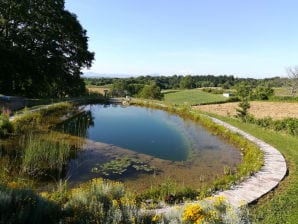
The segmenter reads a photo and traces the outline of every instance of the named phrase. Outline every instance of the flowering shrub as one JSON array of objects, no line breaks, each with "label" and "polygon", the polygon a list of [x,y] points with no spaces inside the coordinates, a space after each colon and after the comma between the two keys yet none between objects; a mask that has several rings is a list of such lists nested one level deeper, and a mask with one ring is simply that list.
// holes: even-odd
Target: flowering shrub
[{"label": "flowering shrub", "polygon": [[78,188],[72,190],[69,202],[65,206],[72,214],[66,221],[69,223],[139,223],[137,222],[139,215],[139,210],[133,198],[135,197],[129,197],[125,193],[123,184],[116,182],[105,181],[101,179],[94,179],[87,183],[82,185]]},{"label": "flowering shrub", "polygon": [[202,201],[198,202],[194,204],[190,204],[186,205],[185,209],[182,216],[182,222],[186,224],[190,224],[211,223],[215,224],[220,223],[232,223],[234,224],[249,223],[248,214],[246,207],[236,208],[231,205],[225,200],[223,196],[217,196],[215,197],[209,197]]},{"label": "flowering shrub", "polygon": [[205,214],[205,212],[202,207],[198,204],[188,204],[183,214],[182,219],[184,222],[189,223],[201,223],[207,218],[207,214]]}]

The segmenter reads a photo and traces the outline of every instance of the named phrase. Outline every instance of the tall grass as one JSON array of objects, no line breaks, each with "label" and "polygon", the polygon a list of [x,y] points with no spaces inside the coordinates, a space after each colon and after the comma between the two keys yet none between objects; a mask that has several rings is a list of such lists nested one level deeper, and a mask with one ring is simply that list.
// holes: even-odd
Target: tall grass
[{"label": "tall grass", "polygon": [[42,176],[46,175],[53,174],[53,172],[58,172],[59,176],[62,172],[64,167],[67,163],[70,155],[71,147],[66,141],[58,141],[57,135],[51,132],[46,139],[39,137],[41,136],[30,135],[28,137],[24,151],[24,155],[23,159],[22,168],[23,172],[31,176]]},{"label": "tall grass", "polygon": [[9,115],[5,113],[0,113],[0,137],[5,137],[7,136],[13,132],[13,126],[11,122],[9,120]]},{"label": "tall grass", "polygon": [[14,129],[16,134],[25,134],[34,130],[48,129],[51,125],[59,123],[61,120],[61,116],[62,116],[69,113],[73,110],[75,110],[75,109],[74,105],[68,102],[62,102],[40,108],[33,111],[26,110],[21,114],[16,116],[14,120],[13,121]]}]

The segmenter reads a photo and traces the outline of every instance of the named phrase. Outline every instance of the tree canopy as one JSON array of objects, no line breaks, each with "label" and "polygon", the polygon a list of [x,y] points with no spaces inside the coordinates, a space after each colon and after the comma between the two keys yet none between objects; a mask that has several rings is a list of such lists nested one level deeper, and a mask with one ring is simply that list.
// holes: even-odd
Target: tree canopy
[{"label": "tree canopy", "polygon": [[0,90],[1,94],[20,95],[32,97],[62,97],[79,95],[85,91],[85,86],[83,81],[80,76],[82,67],[90,67],[95,55],[88,50],[88,39],[86,32],[80,24],[75,15],[64,9],[64,0],[46,0],[42,1],[36,0],[1,0],[0,5]]},{"label": "tree canopy", "polygon": [[162,99],[163,96],[160,89],[155,83],[151,83],[150,85],[145,85],[142,90],[141,89],[140,96],[141,98],[150,99],[160,99],[158,100]]},{"label": "tree canopy", "polygon": [[193,88],[193,81],[192,76],[188,75],[184,77],[183,77],[180,82],[180,88],[183,89],[189,89]]}]

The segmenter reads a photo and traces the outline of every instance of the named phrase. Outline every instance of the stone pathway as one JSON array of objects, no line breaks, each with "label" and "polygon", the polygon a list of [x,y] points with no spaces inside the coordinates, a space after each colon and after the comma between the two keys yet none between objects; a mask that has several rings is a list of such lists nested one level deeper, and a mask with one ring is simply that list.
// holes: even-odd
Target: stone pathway
[{"label": "stone pathway", "polygon": [[[233,206],[238,207],[241,205],[248,204],[258,199],[276,187],[279,183],[285,176],[287,171],[287,168],[285,160],[281,153],[276,149],[268,144],[245,132],[235,127],[215,118],[210,118],[216,123],[222,125],[233,132],[240,134],[252,142],[259,146],[260,150],[264,151],[264,164],[260,171],[255,174],[242,182],[238,185],[232,187],[231,189],[219,192],[213,196],[215,197],[220,196],[224,196],[227,201]],[[169,206],[164,208],[154,210],[157,213],[168,213],[172,212],[172,210],[178,207]],[[181,207],[186,205],[182,204]]]},{"label": "stone pathway", "polygon": [[224,126],[228,129],[232,131],[240,134],[252,142],[259,146],[264,153],[264,164],[261,170],[238,185],[229,190],[224,191],[217,194],[223,196],[232,204],[237,207],[243,203],[248,204],[258,199],[276,187],[279,183],[285,176],[287,171],[287,168],[285,160],[281,153],[275,148],[251,135],[239,129],[219,120],[215,118],[210,118],[216,123]]}]

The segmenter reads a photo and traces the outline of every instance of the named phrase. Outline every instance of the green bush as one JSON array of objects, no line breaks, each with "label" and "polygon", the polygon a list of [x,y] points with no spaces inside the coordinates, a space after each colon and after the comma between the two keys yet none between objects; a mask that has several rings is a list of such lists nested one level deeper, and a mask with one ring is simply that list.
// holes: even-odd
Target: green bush
[{"label": "green bush", "polygon": [[215,88],[204,88],[201,90],[208,93],[219,94],[223,94],[224,92],[224,90],[223,89]]},{"label": "green bush", "polygon": [[41,197],[35,193],[31,190],[25,189],[18,189],[10,188],[0,183],[0,223],[45,223],[58,223],[60,215],[60,207],[54,203],[46,200]]},{"label": "green bush", "polygon": [[141,98],[150,99],[161,99],[163,98],[163,94],[161,92],[160,88],[155,84],[151,84],[149,85],[145,85],[141,91],[140,91],[139,95]]},{"label": "green bush", "polygon": [[285,118],[281,120],[274,120],[270,117],[260,118],[256,118],[253,116],[249,114],[249,116],[247,116],[246,122],[258,125],[259,126],[267,129],[271,129],[277,131],[283,131],[291,135],[297,136],[298,134],[298,119],[296,118]]}]

